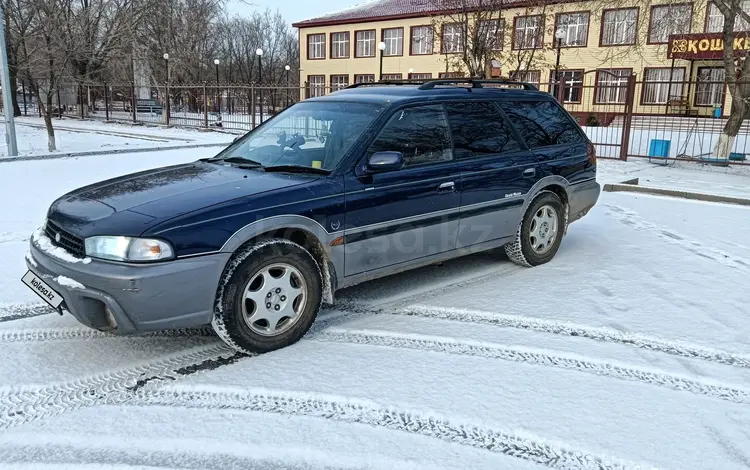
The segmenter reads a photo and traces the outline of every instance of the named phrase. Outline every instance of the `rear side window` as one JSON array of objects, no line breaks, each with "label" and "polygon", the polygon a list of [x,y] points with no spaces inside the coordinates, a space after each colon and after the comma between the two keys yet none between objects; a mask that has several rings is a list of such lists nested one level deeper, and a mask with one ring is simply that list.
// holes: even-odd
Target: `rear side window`
[{"label": "rear side window", "polygon": [[412,107],[399,110],[390,118],[368,150],[368,154],[384,151],[397,151],[403,154],[406,167],[452,160],[452,154],[446,118],[441,105],[426,105]]},{"label": "rear side window", "polygon": [[518,100],[500,102],[501,107],[526,143],[530,149],[553,145],[585,142],[585,140],[580,129],[554,101],[525,101]]},{"label": "rear side window", "polygon": [[460,102],[458,103],[447,103],[446,108],[457,159],[463,159],[516,151],[521,150],[520,146],[513,136],[511,130],[492,102]]}]

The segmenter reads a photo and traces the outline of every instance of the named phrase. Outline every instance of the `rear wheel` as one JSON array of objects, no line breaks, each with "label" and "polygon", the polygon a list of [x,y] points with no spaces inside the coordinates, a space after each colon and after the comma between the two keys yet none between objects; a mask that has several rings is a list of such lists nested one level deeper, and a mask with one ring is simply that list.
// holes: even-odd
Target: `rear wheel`
[{"label": "rear wheel", "polygon": [[517,231],[516,238],[511,244],[506,245],[505,250],[510,259],[520,265],[530,267],[546,263],[554,257],[558,249],[565,230],[565,211],[563,203],[557,195],[550,191],[542,191],[530,204]]},{"label": "rear wheel", "polygon": [[285,347],[299,340],[308,330],[314,321],[320,308],[322,295],[322,277],[316,261],[303,247],[284,239],[272,239],[256,243],[237,254],[227,267],[219,287],[212,326],[219,336],[232,347],[245,353],[262,353]]}]

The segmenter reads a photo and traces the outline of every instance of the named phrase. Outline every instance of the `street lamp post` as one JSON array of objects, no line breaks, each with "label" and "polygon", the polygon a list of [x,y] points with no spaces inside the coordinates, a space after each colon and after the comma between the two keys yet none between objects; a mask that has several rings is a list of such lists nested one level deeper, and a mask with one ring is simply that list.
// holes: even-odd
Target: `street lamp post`
[{"label": "street lamp post", "polygon": [[[562,40],[566,37],[566,32],[565,28],[561,27],[555,32],[556,44],[556,53],[555,76],[555,86],[560,87],[560,76],[559,71],[561,52],[561,48]],[[557,91],[556,96],[562,103],[562,91],[558,88]]]},{"label": "street lamp post", "polygon": [[384,51],[386,47],[385,43],[381,41],[378,45],[378,49],[380,50],[380,59],[379,76],[379,80],[377,81],[382,81],[383,69],[383,61]]},{"label": "street lamp post", "polygon": [[220,100],[221,94],[219,88],[219,66],[220,60],[218,59],[214,59],[216,78],[216,93],[215,100],[217,104],[217,110],[220,114],[221,112],[221,104]]},{"label": "street lamp post", "polygon": [[[262,83],[262,59],[263,51],[260,47],[256,49],[256,54],[258,58],[258,62],[259,72],[258,77],[259,85],[263,84]],[[262,125],[263,119],[263,94],[262,87],[259,86],[259,95],[260,117],[260,122]]]},{"label": "street lamp post", "polygon": [[290,85],[289,76],[291,67],[289,65],[285,65],[286,77],[286,89],[287,87],[286,94],[286,105],[288,108],[289,104],[289,97]]},{"label": "street lamp post", "polygon": [[164,52],[163,56],[165,63],[166,78],[165,83],[165,116],[166,124],[169,125],[170,119],[170,110],[169,87],[169,54]]}]

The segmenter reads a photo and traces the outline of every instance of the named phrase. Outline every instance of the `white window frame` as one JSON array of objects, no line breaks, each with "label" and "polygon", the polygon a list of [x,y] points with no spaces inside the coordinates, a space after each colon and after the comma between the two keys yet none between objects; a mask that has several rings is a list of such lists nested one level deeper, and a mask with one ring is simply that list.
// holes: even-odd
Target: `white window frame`
[{"label": "white window frame", "polygon": [[331,92],[336,91],[344,88],[349,86],[349,74],[333,74],[330,76]]},{"label": "white window frame", "polygon": [[[583,84],[584,70],[580,69],[570,69],[566,70],[559,70],[559,81],[564,82],[563,93],[563,103],[579,104],[583,102]],[[555,74],[555,70],[550,71],[553,95],[557,97],[557,88],[558,84],[556,83],[558,79]],[[572,99],[576,89],[580,97],[576,100]]]},{"label": "white window frame", "polygon": [[558,23],[555,32],[561,28],[565,30],[565,36],[561,41],[561,47],[582,47],[587,45],[590,19],[590,12],[575,12],[573,13],[563,13],[558,16]]},{"label": "white window frame", "polygon": [[544,30],[543,32],[544,19],[544,15],[530,15],[526,16],[519,16],[514,19],[514,49],[518,50],[537,49],[543,47],[543,42]]},{"label": "white window frame", "polygon": [[664,105],[673,98],[681,98],[683,94],[683,90],[685,75],[685,68],[647,68],[644,72],[643,95],[642,103],[645,105]]},{"label": "white window frame", "polygon": [[602,26],[601,45],[605,46],[628,45],[636,44],[637,34],[638,8],[628,8],[626,9],[607,10],[603,12]]},{"label": "white window frame", "polygon": [[502,51],[504,44],[504,28],[505,24],[503,19],[492,19],[488,20],[482,20],[479,26],[480,30],[484,30],[487,36],[487,43],[490,43],[493,35],[495,35],[493,47],[490,48],[491,51]]},{"label": "white window frame", "polygon": [[403,56],[404,28],[400,27],[397,28],[387,28],[382,30],[382,38],[386,46],[383,52],[384,56]]},{"label": "white window frame", "polygon": [[[707,12],[706,32],[711,33],[719,33],[723,31],[724,19],[723,15],[713,2],[709,2]],[[750,26],[739,14],[735,20],[734,31],[740,31],[749,30]],[[750,0],[743,0],[741,3],[741,7],[743,11],[750,13]]]},{"label": "white window frame", "polygon": [[[724,97],[725,77],[725,69],[722,67],[699,67],[696,75],[695,106],[713,106],[717,104],[721,105]],[[708,76],[701,77],[701,72],[705,70],[709,70]]]},{"label": "white window frame", "polygon": [[371,83],[375,82],[375,75],[373,74],[355,74],[354,77],[354,83]]},{"label": "white window frame", "polygon": [[311,98],[325,95],[325,75],[312,75],[308,77],[308,89],[309,97]]},{"label": "white window frame", "polygon": [[375,57],[376,43],[376,30],[362,30],[355,33],[356,46],[355,51],[355,58],[368,57]]},{"label": "white window frame", "polygon": [[692,19],[692,4],[685,4],[673,5],[668,4],[664,5],[655,5],[651,7],[649,28],[648,35],[648,41],[653,44],[660,44],[667,43],[671,34],[678,34],[690,31]]},{"label": "white window frame", "polygon": [[326,59],[326,33],[318,33],[316,34],[310,34],[307,36],[308,40],[308,59]]},{"label": "white window frame", "polygon": [[335,32],[331,34],[331,58],[334,59],[345,58],[349,58],[350,50],[349,44],[350,34],[349,32]]},{"label": "white window frame", "polygon": [[464,33],[464,25],[460,23],[452,23],[450,24],[446,24],[442,26],[442,53],[461,53],[464,49],[464,43],[463,39]]},{"label": "white window frame", "polygon": [[512,80],[529,83],[536,85],[538,87],[541,81],[541,70],[520,70],[512,74]]},{"label": "white window frame", "polygon": [[410,46],[411,48],[410,55],[429,55],[433,53],[434,32],[432,26],[416,26],[411,29],[411,41]]},{"label": "white window frame", "polygon": [[409,75],[409,79],[412,80],[428,80],[432,79],[432,73],[410,73]]},{"label": "white window frame", "polygon": [[632,69],[601,69],[597,74],[595,104],[599,105],[604,104],[625,104],[626,100],[628,78],[632,73]]}]

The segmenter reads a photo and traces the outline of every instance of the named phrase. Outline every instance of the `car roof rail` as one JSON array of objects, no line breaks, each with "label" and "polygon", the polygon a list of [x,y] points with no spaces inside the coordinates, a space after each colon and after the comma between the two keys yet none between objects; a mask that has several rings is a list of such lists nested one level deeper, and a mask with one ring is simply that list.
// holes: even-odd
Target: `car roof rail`
[{"label": "car roof rail", "polygon": [[364,86],[371,86],[394,85],[420,85],[426,82],[423,80],[385,80],[387,81],[365,82],[355,83],[348,86],[342,89],[349,89],[358,88]]},{"label": "car roof rail", "polygon": [[539,89],[532,83],[503,79],[485,79],[457,78],[455,79],[443,79],[431,80],[424,83],[417,89],[422,90],[429,90],[434,88],[439,85],[443,85],[470,84],[472,88],[484,88],[482,84],[514,85],[522,86],[525,90],[536,91]]}]

